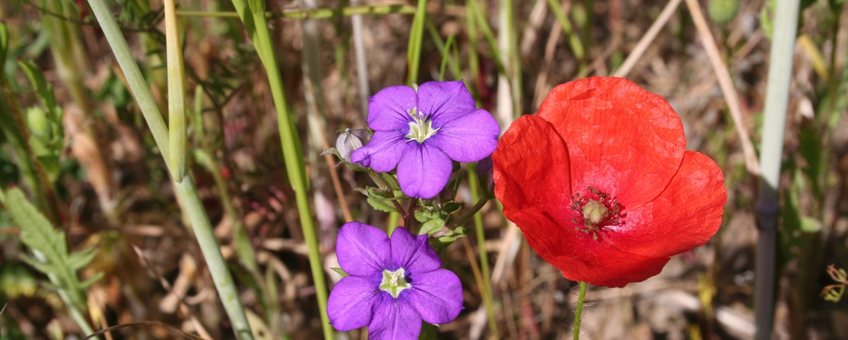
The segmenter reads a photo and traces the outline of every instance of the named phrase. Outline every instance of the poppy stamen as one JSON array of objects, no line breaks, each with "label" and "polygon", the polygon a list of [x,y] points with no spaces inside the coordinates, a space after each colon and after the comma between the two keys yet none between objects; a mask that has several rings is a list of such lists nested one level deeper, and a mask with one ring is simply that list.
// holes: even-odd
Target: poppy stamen
[{"label": "poppy stamen", "polygon": [[606,227],[621,225],[621,218],[624,217],[620,204],[607,193],[601,191],[590,186],[585,194],[575,193],[572,197],[572,204],[570,208],[574,211],[574,216],[571,221],[576,224],[575,230],[582,232],[587,235],[591,234],[594,240],[598,240],[599,235],[607,231]]}]

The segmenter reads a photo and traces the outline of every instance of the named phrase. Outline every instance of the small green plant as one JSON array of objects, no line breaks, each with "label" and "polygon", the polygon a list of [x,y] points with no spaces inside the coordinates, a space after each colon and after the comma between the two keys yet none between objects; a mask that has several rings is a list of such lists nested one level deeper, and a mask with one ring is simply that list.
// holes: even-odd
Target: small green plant
[{"label": "small green plant", "polygon": [[820,294],[825,300],[836,302],[840,301],[848,283],[848,274],[845,270],[840,268],[838,269],[833,265],[828,265],[827,272],[831,277],[832,279],[839,283],[826,286]]}]

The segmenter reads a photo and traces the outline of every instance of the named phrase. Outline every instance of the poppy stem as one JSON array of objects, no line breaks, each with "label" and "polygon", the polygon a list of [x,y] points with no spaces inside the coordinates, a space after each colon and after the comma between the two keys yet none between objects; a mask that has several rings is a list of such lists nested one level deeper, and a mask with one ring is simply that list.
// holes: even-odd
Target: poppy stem
[{"label": "poppy stem", "polygon": [[582,319],[582,311],[586,293],[587,289],[587,283],[582,281],[580,283],[580,289],[574,323],[573,332],[573,340],[579,340],[581,317]]}]

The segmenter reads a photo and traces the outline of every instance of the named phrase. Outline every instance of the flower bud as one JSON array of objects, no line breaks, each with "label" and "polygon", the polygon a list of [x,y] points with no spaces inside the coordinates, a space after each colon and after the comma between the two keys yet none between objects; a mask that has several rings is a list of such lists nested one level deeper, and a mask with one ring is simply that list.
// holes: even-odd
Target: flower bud
[{"label": "flower bud", "polygon": [[370,133],[365,129],[358,129],[352,130],[347,128],[337,137],[335,148],[338,153],[340,158],[349,163],[352,163],[350,157],[354,150],[361,148],[363,145],[363,140],[370,138]]}]

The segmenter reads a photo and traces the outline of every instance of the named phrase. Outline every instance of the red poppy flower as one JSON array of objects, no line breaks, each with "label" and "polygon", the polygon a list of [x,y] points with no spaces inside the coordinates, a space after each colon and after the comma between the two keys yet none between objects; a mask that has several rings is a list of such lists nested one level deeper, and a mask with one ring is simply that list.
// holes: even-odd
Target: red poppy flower
[{"label": "red poppy flower", "polygon": [[504,134],[493,156],[496,197],[502,202],[505,215],[522,230],[530,246],[544,259],[562,271],[566,278],[599,286],[622,287],[628,283],[642,281],[659,273],[672,256],[703,244],[718,230],[727,196],[721,171],[711,159],[700,153],[685,150],[686,143],[682,123],[678,115],[662,97],[648,92],[626,79],[593,77],[558,85],[545,99],[537,115],[526,115],[515,121]]}]

